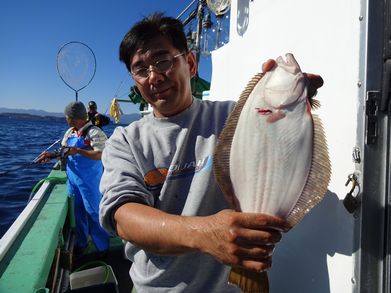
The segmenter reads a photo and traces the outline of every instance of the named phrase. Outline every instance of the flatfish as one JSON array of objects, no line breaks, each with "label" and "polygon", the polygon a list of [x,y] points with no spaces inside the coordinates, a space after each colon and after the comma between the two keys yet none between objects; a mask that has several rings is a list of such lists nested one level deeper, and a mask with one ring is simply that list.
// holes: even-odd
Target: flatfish
[{"label": "flatfish", "polygon": [[[275,67],[270,71],[255,75],[242,93],[236,106],[228,118],[223,130],[220,135],[215,151],[213,164],[216,180],[233,209],[244,212],[258,212],[276,216],[285,219],[293,226],[297,224],[311,208],[320,202],[326,192],[331,174],[331,168],[325,136],[320,117],[311,113],[312,109],[319,107],[319,102],[308,97],[308,81],[293,55],[288,53],[285,57],[277,57]],[[228,282],[238,285],[245,292],[268,292],[268,281],[266,273],[256,273],[232,267]]]}]

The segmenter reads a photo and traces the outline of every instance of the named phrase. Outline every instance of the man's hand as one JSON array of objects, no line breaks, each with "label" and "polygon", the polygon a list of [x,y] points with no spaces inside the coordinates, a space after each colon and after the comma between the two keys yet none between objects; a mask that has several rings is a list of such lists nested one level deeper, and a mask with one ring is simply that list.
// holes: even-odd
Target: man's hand
[{"label": "man's hand", "polygon": [[272,255],[275,246],[280,240],[282,236],[280,232],[285,232],[289,230],[289,225],[284,221],[278,218],[263,214],[255,213],[242,213],[229,210],[224,210],[216,214],[205,218],[203,230],[198,231],[206,235],[199,238],[199,249],[211,255],[221,262],[228,265],[243,267],[250,270],[257,271],[261,271],[270,268]]},{"label": "man's hand", "polygon": [[63,153],[67,156],[71,156],[75,155],[79,153],[79,148],[72,146],[67,146],[66,148],[67,150]]},{"label": "man's hand", "polygon": [[117,209],[114,216],[118,235],[122,238],[150,252],[165,255],[178,255],[197,251],[209,254],[217,260],[228,265],[241,267],[255,271],[260,271],[269,268],[271,264],[271,254],[276,244],[281,238],[281,232],[287,231],[290,227],[286,222],[278,218],[258,213],[243,213],[230,210],[224,210],[209,216],[182,216],[169,214],[155,208],[136,203],[125,203]]},{"label": "man's hand", "polygon": [[39,155],[35,162],[38,163],[43,164],[49,162],[53,157],[54,159],[54,154],[51,152],[49,152],[45,151]]},{"label": "man's hand", "polygon": [[136,203],[125,203],[116,210],[114,217],[118,235],[122,238],[150,252],[165,255],[177,255],[197,251],[207,253],[224,264],[240,267],[255,271],[261,271],[271,267],[271,254],[275,246],[281,240],[281,233],[289,230],[289,225],[284,221],[278,218],[258,213],[243,213],[230,210],[224,210],[214,215],[202,217],[190,217],[168,214],[155,208]]}]

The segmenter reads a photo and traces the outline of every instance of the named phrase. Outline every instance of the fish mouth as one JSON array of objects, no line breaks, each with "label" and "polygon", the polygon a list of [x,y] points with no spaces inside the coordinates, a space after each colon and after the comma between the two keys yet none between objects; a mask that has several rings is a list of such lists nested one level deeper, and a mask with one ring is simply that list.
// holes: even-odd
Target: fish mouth
[{"label": "fish mouth", "polygon": [[272,114],[272,111],[270,109],[264,108],[255,108],[258,114],[263,115],[268,115]]}]

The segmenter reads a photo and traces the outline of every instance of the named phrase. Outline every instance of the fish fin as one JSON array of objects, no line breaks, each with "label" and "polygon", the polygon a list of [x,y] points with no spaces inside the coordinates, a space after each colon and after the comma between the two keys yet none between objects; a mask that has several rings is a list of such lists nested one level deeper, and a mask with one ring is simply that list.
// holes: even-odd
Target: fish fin
[{"label": "fish fin", "polygon": [[229,283],[237,286],[245,293],[269,293],[269,284],[268,277],[266,272],[255,272],[247,270],[240,268],[231,268],[229,276]]},{"label": "fish fin", "polygon": [[213,167],[216,180],[218,184],[233,209],[240,210],[239,204],[235,196],[230,176],[229,165],[230,167],[230,152],[233,138],[242,109],[249,96],[259,81],[264,75],[264,73],[258,73],[249,82],[239,98],[238,102],[226,121],[228,121],[219,136],[218,142],[215,149],[213,159]]},{"label": "fish fin", "polygon": [[328,149],[324,131],[321,120],[317,115],[312,115],[314,128],[313,133],[314,133],[313,140],[313,152],[310,170],[303,190],[297,202],[287,217],[287,221],[293,226],[300,222],[301,220],[309,210],[321,201],[327,190],[331,175],[331,165],[328,153]]},{"label": "fish fin", "polygon": [[321,104],[319,100],[311,98],[309,101],[310,101],[310,103],[311,109],[315,110],[320,108],[321,106]]}]

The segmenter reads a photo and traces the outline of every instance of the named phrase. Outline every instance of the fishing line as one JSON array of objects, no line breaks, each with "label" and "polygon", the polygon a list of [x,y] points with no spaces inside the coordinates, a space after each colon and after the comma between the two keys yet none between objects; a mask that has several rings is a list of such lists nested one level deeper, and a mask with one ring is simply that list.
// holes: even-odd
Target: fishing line
[{"label": "fishing line", "polygon": [[37,163],[33,162],[29,162],[31,163],[26,163],[16,168],[5,171],[1,173],[0,172],[0,177],[4,176],[12,172],[20,170],[28,167]]},{"label": "fishing line", "polygon": [[40,155],[46,151],[47,151],[62,140],[62,138],[60,138],[57,140],[48,147],[36,157],[34,159],[32,162],[36,163],[36,161],[39,157]]},{"label": "fishing line", "polygon": [[114,97],[117,97],[118,93],[122,86],[125,80],[128,76],[128,72],[127,71],[124,77],[120,83],[120,84],[117,89],[115,93]]},{"label": "fishing line", "polygon": [[128,91],[118,96],[118,98],[124,97],[126,94],[126,96],[130,94],[129,93]]},{"label": "fishing line", "polygon": [[[119,85],[115,93],[113,98],[116,99],[114,98],[118,98],[118,93],[122,87],[123,84],[125,80],[129,74],[127,71],[126,73]],[[105,113],[106,115],[111,105],[109,105],[106,109]]]},{"label": "fishing line", "polygon": [[0,172],[0,177],[4,176],[12,172],[14,172],[28,167],[34,165],[38,163],[37,161],[40,155],[46,151],[47,151],[62,140],[62,138],[60,138],[53,143],[43,151],[36,157],[30,162],[24,164],[13,169],[8,170],[1,173]]}]

